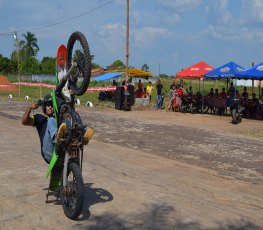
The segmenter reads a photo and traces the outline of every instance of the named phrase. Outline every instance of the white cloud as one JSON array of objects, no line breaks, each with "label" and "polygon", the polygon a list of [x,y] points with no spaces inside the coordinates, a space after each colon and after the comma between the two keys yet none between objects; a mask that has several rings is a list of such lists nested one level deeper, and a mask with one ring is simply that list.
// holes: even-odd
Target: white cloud
[{"label": "white cloud", "polygon": [[203,1],[199,0],[157,0],[157,3],[161,5],[163,7],[169,10],[171,10],[177,12],[185,12],[190,11],[197,8],[201,3]]},{"label": "white cloud", "polygon": [[263,43],[263,33],[260,29],[250,28],[242,28],[238,27],[234,28],[233,27],[229,28],[221,26],[217,26],[209,25],[204,31],[199,34],[202,36],[209,37],[216,40],[220,40],[229,42],[233,41],[236,42],[248,43],[252,44],[254,43],[258,44],[259,43]]},{"label": "white cloud", "polygon": [[145,27],[139,30],[136,30],[134,33],[134,38],[136,43],[150,44],[157,38],[161,36],[170,36],[170,32],[167,29],[163,28],[149,27]]},{"label": "white cloud", "polygon": [[180,16],[176,13],[174,13],[168,16],[163,16],[163,17],[162,21],[170,25],[174,25],[178,23],[180,20]]},{"label": "white cloud", "polygon": [[101,40],[101,44],[105,49],[111,53],[112,53],[116,52],[119,48],[120,46],[124,46],[126,37],[126,27],[123,25],[119,23],[116,23],[112,24],[108,24],[101,27],[99,31],[99,40]]},{"label": "white cloud", "polygon": [[133,11],[131,16],[129,17],[132,19],[132,23],[135,24],[137,24],[141,21],[142,15],[139,11],[135,10],[136,11]]},{"label": "white cloud", "polygon": [[212,25],[229,24],[233,23],[233,18],[231,14],[228,9],[229,0],[223,0],[217,1],[219,0],[209,1],[210,5],[206,7],[206,10],[208,14],[207,20],[208,18],[208,23]]},{"label": "white cloud", "polygon": [[245,24],[252,24],[256,23],[257,24],[262,24],[263,22],[263,1],[261,0],[243,0],[242,3],[242,13],[241,22]]}]

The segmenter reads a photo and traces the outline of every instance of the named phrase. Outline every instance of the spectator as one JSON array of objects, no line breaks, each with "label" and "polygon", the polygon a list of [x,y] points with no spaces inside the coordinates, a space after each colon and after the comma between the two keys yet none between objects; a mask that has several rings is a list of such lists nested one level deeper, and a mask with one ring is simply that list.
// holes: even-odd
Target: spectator
[{"label": "spectator", "polygon": [[215,93],[214,94],[214,90],[215,89],[211,88],[209,93],[208,96],[213,97],[214,97]]},{"label": "spectator", "polygon": [[115,80],[114,78],[113,82],[113,86],[118,86],[118,84]]},{"label": "spectator", "polygon": [[151,81],[149,81],[149,83],[147,87],[146,88],[146,92],[149,98],[149,102],[151,102],[151,99],[152,93],[154,89],[154,88]]},{"label": "spectator", "polygon": [[174,80],[172,80],[172,84],[170,86],[170,91],[173,87],[173,85],[176,89],[176,81]]},{"label": "spectator", "polygon": [[247,87],[244,87],[243,90],[242,94],[242,98],[245,100],[249,100],[248,99]]},{"label": "spectator", "polygon": [[231,82],[230,85],[229,90],[228,88],[227,96],[231,99],[233,100],[234,98],[235,93],[235,89],[233,85],[233,82]]},{"label": "spectator", "polygon": [[175,85],[172,85],[172,88],[170,89],[169,98],[168,110],[170,111],[174,110],[173,107],[174,97],[175,99],[176,93],[176,89]]},{"label": "spectator", "polygon": [[143,97],[145,98],[149,98],[149,96],[146,90],[146,87],[142,88],[144,89],[143,92]]},{"label": "spectator", "polygon": [[259,101],[257,97],[256,99],[256,95],[254,92],[252,95],[252,99],[250,105],[249,111],[251,119],[252,118],[257,118],[257,110]]},{"label": "spectator", "polygon": [[181,84],[179,83],[176,87],[176,95],[180,97],[182,97],[184,93],[183,89]]},{"label": "spectator", "polygon": [[[227,98],[227,95],[225,91],[225,89],[223,86],[221,93],[220,91],[219,97],[225,99]],[[218,111],[219,116],[220,115],[224,115],[225,114],[226,108],[219,108]]]},{"label": "spectator", "polygon": [[241,100],[241,104],[242,104],[244,108],[243,112],[243,116],[246,117],[248,116],[249,108],[249,102],[247,90],[247,87],[245,87],[244,86],[243,91],[241,95],[242,96]]},{"label": "spectator", "polygon": [[227,95],[225,91],[225,88],[222,88],[222,90],[219,96],[222,98],[227,98]]},{"label": "spectator", "polygon": [[194,96],[193,95],[193,93],[192,86],[189,86],[188,95],[190,97]]},{"label": "spectator", "polygon": [[138,88],[136,92],[136,97],[139,98],[143,97],[143,85],[140,79],[138,82]]},{"label": "spectator", "polygon": [[[260,97],[258,105],[259,109],[259,119],[262,120],[263,120],[263,91],[261,94],[261,97]],[[261,90],[262,92],[262,89]]]},{"label": "spectator", "polygon": [[227,92],[228,101],[227,102],[227,106],[230,107],[231,112],[232,110],[232,106],[235,94],[235,89],[233,85],[233,81],[232,83],[231,81],[230,86]]},{"label": "spectator", "polygon": [[162,103],[163,99],[162,94],[163,85],[161,84],[161,80],[159,79],[158,78],[156,88],[157,92],[156,103],[156,107],[157,109],[161,109],[162,107]]},{"label": "spectator", "polygon": [[219,92],[217,88],[216,87],[214,95],[215,97],[219,97]]}]

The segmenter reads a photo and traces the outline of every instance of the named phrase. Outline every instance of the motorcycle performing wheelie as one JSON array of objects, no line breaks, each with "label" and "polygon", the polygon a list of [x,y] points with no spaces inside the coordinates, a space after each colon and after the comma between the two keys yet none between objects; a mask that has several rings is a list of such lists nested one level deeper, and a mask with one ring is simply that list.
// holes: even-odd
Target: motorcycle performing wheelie
[{"label": "motorcycle performing wheelie", "polygon": [[[52,155],[52,158],[47,169],[46,177],[50,176],[49,189],[46,197],[48,202],[49,195],[56,195],[57,198],[61,198],[61,200],[64,212],[67,217],[74,220],[79,216],[82,211],[84,200],[84,186],[82,174],[82,166],[84,145],[86,144],[83,135],[84,126],[79,115],[75,110],[75,95],[80,96],[84,94],[89,86],[91,71],[91,58],[88,43],[84,35],[80,32],[74,32],[69,38],[66,49],[66,58],[65,73],[59,83],[57,83],[56,87],[51,94],[54,111],[54,116],[57,122],[57,126],[60,127],[60,124],[65,123],[67,132],[60,138],[60,144],[55,144]],[[62,89],[66,86],[72,92],[69,97],[64,95]],[[39,100],[39,105],[44,104],[44,99]]]}]

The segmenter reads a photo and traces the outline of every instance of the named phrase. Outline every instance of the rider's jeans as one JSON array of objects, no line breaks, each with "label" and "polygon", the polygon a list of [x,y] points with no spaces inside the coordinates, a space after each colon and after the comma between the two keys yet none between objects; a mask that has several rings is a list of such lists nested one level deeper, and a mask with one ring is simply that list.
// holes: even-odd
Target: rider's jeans
[{"label": "rider's jeans", "polygon": [[42,149],[44,154],[45,159],[49,161],[50,162],[52,155],[54,144],[56,140],[57,126],[56,121],[53,117],[49,117],[47,121],[47,126],[43,140],[43,145]]}]

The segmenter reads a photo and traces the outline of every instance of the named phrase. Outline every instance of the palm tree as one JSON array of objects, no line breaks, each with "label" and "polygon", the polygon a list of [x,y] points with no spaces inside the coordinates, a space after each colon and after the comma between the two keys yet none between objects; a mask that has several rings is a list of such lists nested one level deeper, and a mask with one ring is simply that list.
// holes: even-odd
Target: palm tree
[{"label": "palm tree", "polygon": [[144,64],[141,68],[143,71],[148,72],[149,72],[149,66],[146,64]]},{"label": "palm tree", "polygon": [[27,34],[22,34],[22,35],[25,39],[26,40],[21,40],[19,45],[22,50],[26,53],[27,57],[36,57],[39,50],[39,48],[37,44],[37,39],[33,33],[27,32]]}]

